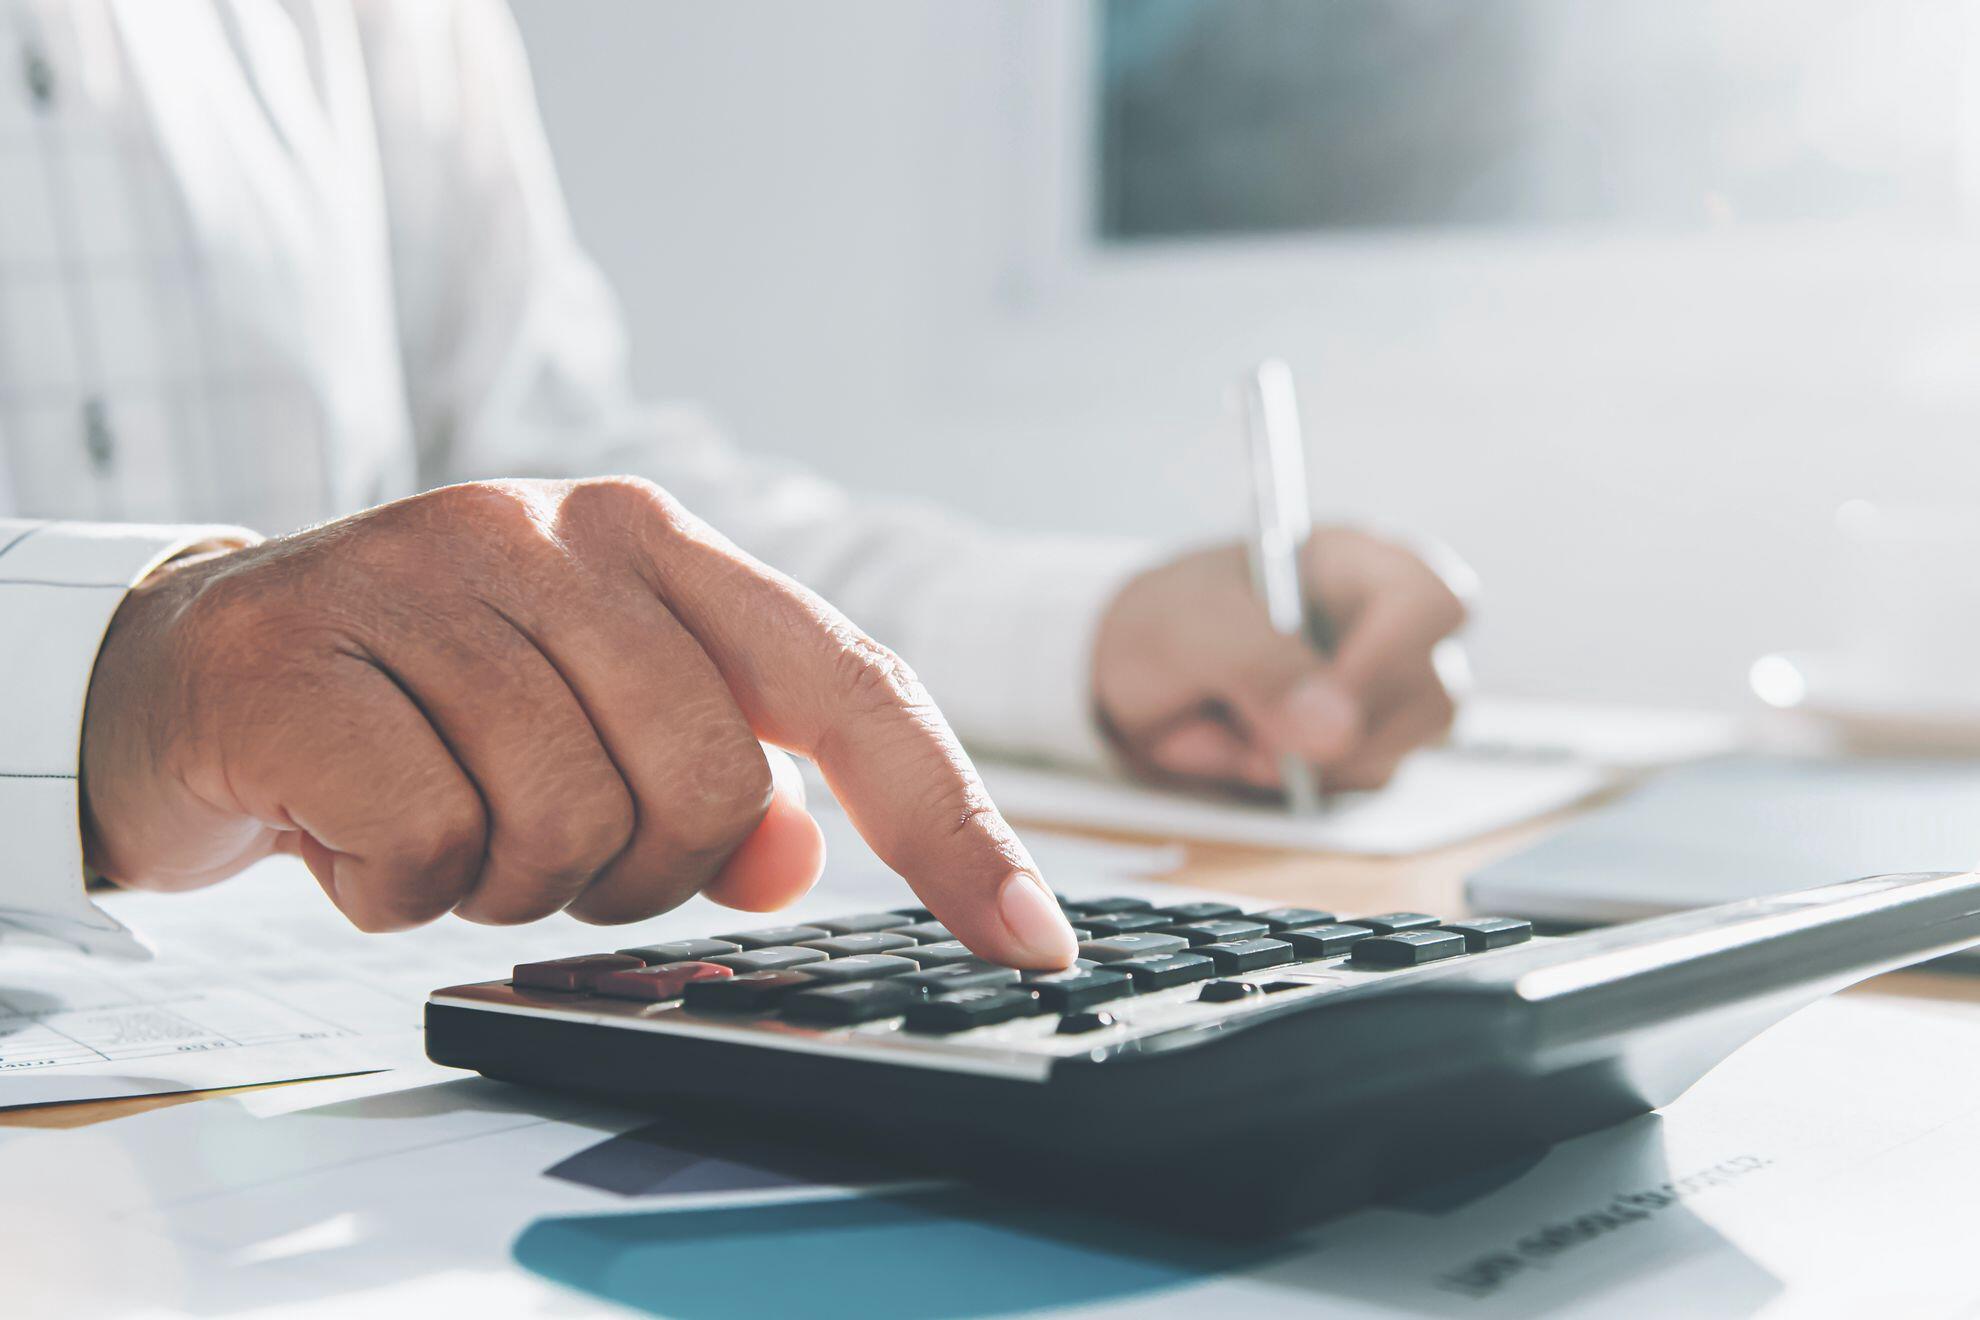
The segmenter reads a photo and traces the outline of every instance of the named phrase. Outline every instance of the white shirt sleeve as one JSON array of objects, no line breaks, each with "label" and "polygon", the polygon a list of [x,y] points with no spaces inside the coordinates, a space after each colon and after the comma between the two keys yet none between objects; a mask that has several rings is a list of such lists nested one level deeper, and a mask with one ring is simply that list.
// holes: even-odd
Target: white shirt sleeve
[{"label": "white shirt sleeve", "polygon": [[998,533],[926,506],[855,499],[799,469],[743,457],[690,410],[642,406],[629,392],[622,318],[609,288],[575,241],[543,134],[520,41],[506,10],[491,0],[457,0],[449,5],[378,5],[360,9],[388,202],[406,373],[426,483],[504,476],[634,474],[654,479],[750,552],[813,587],[915,668],[964,740],[975,747],[1096,764],[1107,755],[1091,706],[1091,648],[1100,612],[1127,578],[1154,557],[1147,545],[1090,538],[1043,539]]},{"label": "white shirt sleeve", "polygon": [[135,936],[91,902],[86,895],[80,824],[80,750],[84,709],[94,662],[108,625],[129,587],[165,561],[197,545],[251,542],[255,536],[239,528],[53,523],[0,518],[0,856],[0,932],[27,931],[69,942],[94,952],[147,956],[148,950]]}]

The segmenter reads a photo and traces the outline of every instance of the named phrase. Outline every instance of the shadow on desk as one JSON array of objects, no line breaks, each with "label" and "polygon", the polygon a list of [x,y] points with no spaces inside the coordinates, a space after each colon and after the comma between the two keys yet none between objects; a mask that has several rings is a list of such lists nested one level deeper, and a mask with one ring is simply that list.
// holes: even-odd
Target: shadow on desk
[{"label": "shadow on desk", "polygon": [[1586,1309],[1652,1314],[1682,1296],[1715,1313],[1747,1313],[1778,1290],[1776,1281],[1692,1212],[1690,1202],[1765,1165],[1739,1156],[1707,1169],[1669,1169],[1660,1120],[1651,1115],[1558,1147],[1541,1157],[1276,1240],[1207,1242],[944,1186],[858,1197],[802,1184],[833,1171],[808,1150],[786,1161],[770,1142],[699,1150],[690,1130],[653,1117],[471,1078],[265,1118],[226,1102],[182,1107],[76,1131],[27,1134],[0,1143],[0,1239],[9,1242],[10,1315],[85,1316],[139,1310],[220,1318],[303,1304],[329,1314],[438,1304],[499,1312],[582,1297],[676,1317],[994,1317],[1062,1307],[1132,1315],[1248,1316],[1352,1310],[1487,1318]]},{"label": "shadow on desk", "polygon": [[848,1200],[578,1216],[538,1221],[516,1241],[517,1262],[556,1283],[640,1311],[692,1320],[754,1316],[858,1317],[879,1320],[1015,1316],[1041,1310],[1131,1308],[1136,1316],[1392,1310],[1415,1315],[1515,1316],[1598,1307],[1633,1282],[1666,1290],[1677,1276],[1716,1313],[1746,1313],[1780,1290],[1777,1281],[1685,1208],[1689,1199],[1763,1166],[1756,1160],[1674,1175],[1666,1164],[1660,1119],[1650,1115],[1525,1161],[1471,1176],[1276,1242],[1211,1242],[948,1187]]}]

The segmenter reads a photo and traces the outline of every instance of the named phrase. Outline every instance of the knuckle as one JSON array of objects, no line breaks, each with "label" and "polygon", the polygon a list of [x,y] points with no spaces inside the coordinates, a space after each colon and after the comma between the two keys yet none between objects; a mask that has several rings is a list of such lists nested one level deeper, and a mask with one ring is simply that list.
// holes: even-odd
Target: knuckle
[{"label": "knuckle", "polygon": [[699,891],[758,826],[769,808],[774,782],[766,757],[754,738],[725,729],[724,733],[677,741],[677,765],[655,801],[640,805],[639,838],[618,856],[607,878],[578,897],[566,910],[577,919],[592,924],[621,924],[646,919],[677,907]]},{"label": "knuckle", "polygon": [[511,528],[533,522],[536,489],[524,482],[468,482],[438,488],[414,497],[406,503],[427,519],[467,526],[476,530]]},{"label": "knuckle", "polygon": [[344,908],[346,918],[354,928],[365,934],[385,934],[407,929],[425,923],[417,920],[411,921],[400,919],[386,909],[360,906],[353,908],[348,906]]},{"label": "knuckle", "polygon": [[663,831],[687,871],[698,871],[727,857],[762,821],[771,800],[773,781],[766,757],[753,739],[738,737],[690,754],[679,785],[662,820]]},{"label": "knuckle", "polygon": [[857,710],[914,709],[932,706],[932,701],[913,670],[894,652],[862,634],[854,633],[842,639],[840,654],[841,678]]},{"label": "knuckle", "polygon": [[562,500],[562,517],[586,523],[601,523],[610,528],[665,532],[677,530],[686,525],[690,518],[684,506],[666,490],[655,482],[637,476],[610,476],[585,479],[572,484]]},{"label": "knuckle", "polygon": [[[553,528],[559,483],[517,480],[466,483],[435,489],[406,501],[403,516],[379,517],[363,539],[364,558],[378,573],[396,578],[411,565],[428,565],[438,556],[464,555],[464,564],[503,568],[529,576],[561,561],[562,549]],[[398,514],[401,506],[387,506],[377,514]]]},{"label": "knuckle", "polygon": [[694,895],[695,889],[677,889],[655,885],[636,893],[600,898],[586,894],[565,909],[568,915],[585,924],[602,926],[621,925],[646,920],[672,910]]},{"label": "knuckle", "polygon": [[551,876],[588,876],[601,870],[627,846],[636,825],[636,812],[632,799],[622,786],[589,790],[573,800],[548,799],[508,822],[498,822],[499,845],[507,859],[528,872]]},{"label": "knuckle", "polygon": [[738,730],[727,734],[693,756],[692,789],[694,803],[744,815],[757,816],[769,805],[774,783],[768,759],[761,745],[745,732]]},{"label": "knuckle", "polygon": [[698,894],[714,869],[707,865],[690,870],[682,853],[670,848],[660,848],[633,866],[615,867],[611,877],[581,893],[565,910],[573,917],[590,925],[618,925],[647,919],[672,910]]},{"label": "knuckle", "polygon": [[[949,793],[947,803],[951,837],[958,841],[976,842],[987,836],[1001,842],[1009,830],[994,805],[983,794],[966,792],[959,795]],[[1012,858],[1014,866],[1021,859]]]},{"label": "knuckle", "polygon": [[389,902],[382,905],[389,915],[408,925],[424,924],[452,910],[470,892],[481,866],[485,844],[485,822],[480,803],[470,790],[459,788],[434,793],[411,817],[419,821],[418,831],[396,849],[390,866],[398,880],[392,887]]}]

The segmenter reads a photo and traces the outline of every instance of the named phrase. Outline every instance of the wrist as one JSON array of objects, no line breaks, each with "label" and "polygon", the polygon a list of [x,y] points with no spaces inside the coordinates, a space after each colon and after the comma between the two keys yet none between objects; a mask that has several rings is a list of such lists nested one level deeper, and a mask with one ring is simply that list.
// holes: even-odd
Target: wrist
[{"label": "wrist", "polygon": [[149,781],[159,765],[160,730],[182,665],[170,661],[175,648],[168,639],[174,622],[197,587],[195,569],[237,551],[246,543],[209,540],[192,545],[156,566],[126,592],[104,632],[91,673],[84,706],[78,773],[79,821],[85,866],[90,873],[114,880],[120,878],[120,857],[103,826],[124,817],[130,783]]}]

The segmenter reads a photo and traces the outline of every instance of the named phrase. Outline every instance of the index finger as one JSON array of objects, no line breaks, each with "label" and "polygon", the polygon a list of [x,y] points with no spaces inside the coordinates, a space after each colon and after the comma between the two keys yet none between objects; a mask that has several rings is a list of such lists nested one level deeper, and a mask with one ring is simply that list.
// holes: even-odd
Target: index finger
[{"label": "index finger", "polygon": [[713,660],[758,736],[812,758],[867,844],[909,883],[933,914],[976,953],[1013,966],[1064,968],[1076,953],[1072,931],[1023,845],[996,808],[966,755],[926,690],[905,664],[805,587],[747,556],[669,501],[660,535],[647,538],[652,587]]}]

